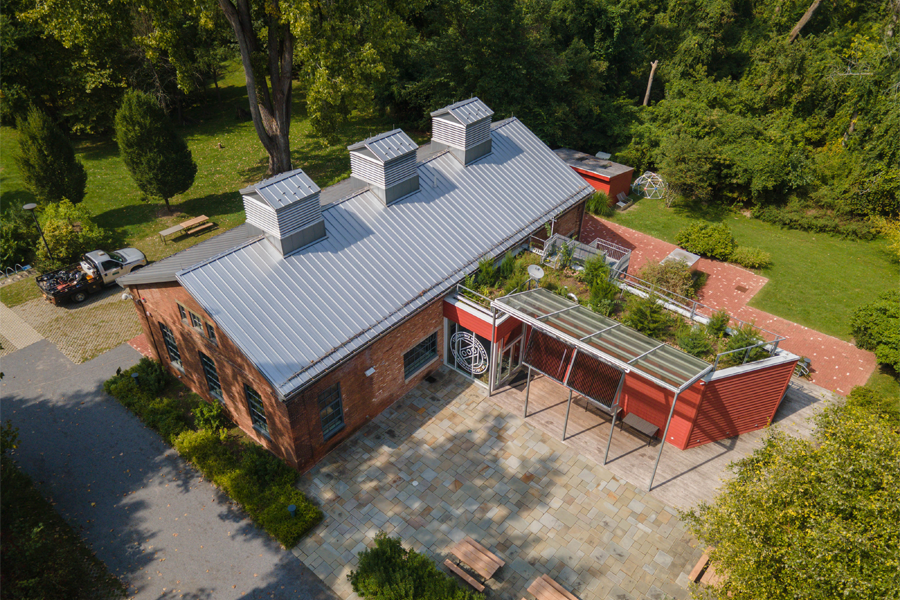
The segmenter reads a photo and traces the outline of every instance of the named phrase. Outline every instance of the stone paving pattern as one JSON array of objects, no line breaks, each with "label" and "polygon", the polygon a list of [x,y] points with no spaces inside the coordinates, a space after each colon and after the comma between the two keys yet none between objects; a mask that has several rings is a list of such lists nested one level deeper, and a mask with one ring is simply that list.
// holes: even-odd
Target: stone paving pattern
[{"label": "stone paving pattern", "polygon": [[518,599],[535,578],[546,573],[584,600],[599,598],[635,599],[688,598],[687,575],[702,553],[672,509],[517,417],[486,400],[484,390],[445,368],[438,373],[439,382],[419,385],[323,460],[300,480],[299,486],[325,510],[326,519],[292,551],[343,598],[355,598],[346,576],[357,565],[357,553],[370,545],[380,529],[442,564],[455,543],[469,535],[490,549],[507,563],[488,584],[488,597]]},{"label": "stone paving pattern", "polygon": [[[699,296],[700,301],[716,309],[726,309],[735,317],[788,338],[780,346],[795,354],[810,358],[812,370],[810,380],[818,386],[846,395],[855,386],[865,384],[877,366],[874,353],[859,349],[852,344],[746,305],[768,280],[740,267],[718,261],[701,258],[697,269],[708,274],[707,282]],[[628,271],[635,275],[646,262],[659,262],[678,246],[594,216],[586,214],[581,237],[587,241],[602,238],[631,249],[632,253]]]},{"label": "stone paving pattern", "polygon": [[[2,308],[12,313],[27,324],[41,336],[57,346],[62,353],[76,364],[92,359],[132,338],[141,332],[139,317],[132,302],[121,298],[122,289],[116,286],[89,297],[83,304],[56,306],[40,298],[22,304],[11,309]],[[9,338],[19,348],[23,347],[10,338],[8,331],[8,320],[4,318],[0,323],[3,336]]]},{"label": "stone paving pattern", "polygon": [[0,356],[5,356],[19,349],[24,348],[43,339],[41,335],[30,325],[5,305],[0,302],[0,343],[2,343],[2,349],[0,349]]}]

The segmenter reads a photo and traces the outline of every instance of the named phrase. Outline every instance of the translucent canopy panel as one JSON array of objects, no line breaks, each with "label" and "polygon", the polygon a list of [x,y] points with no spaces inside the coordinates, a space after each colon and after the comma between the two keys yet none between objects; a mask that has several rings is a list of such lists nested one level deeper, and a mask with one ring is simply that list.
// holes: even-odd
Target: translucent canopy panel
[{"label": "translucent canopy panel", "polygon": [[497,309],[514,315],[541,331],[545,331],[566,341],[576,342],[581,351],[588,351],[603,359],[613,359],[613,364],[626,365],[631,369],[661,383],[675,391],[711,367],[708,363],[649,337],[633,329],[541,288],[532,290],[497,299],[492,303]]}]

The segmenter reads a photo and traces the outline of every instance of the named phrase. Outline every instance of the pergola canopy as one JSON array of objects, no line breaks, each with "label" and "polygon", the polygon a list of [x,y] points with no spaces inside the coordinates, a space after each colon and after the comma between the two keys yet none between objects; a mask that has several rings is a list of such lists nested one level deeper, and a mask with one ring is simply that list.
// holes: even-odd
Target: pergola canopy
[{"label": "pergola canopy", "polygon": [[492,307],[517,318],[542,332],[552,336],[608,364],[628,372],[633,371],[673,391],[678,392],[688,388],[713,367],[706,362],[651,338],[631,328],[542,288],[535,289],[502,297],[492,302]]}]

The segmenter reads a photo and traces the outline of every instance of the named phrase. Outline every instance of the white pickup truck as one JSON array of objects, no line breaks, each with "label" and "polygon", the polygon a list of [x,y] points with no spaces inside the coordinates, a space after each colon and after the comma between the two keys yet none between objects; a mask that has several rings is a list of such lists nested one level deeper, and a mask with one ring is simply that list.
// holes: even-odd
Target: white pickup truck
[{"label": "white pickup truck", "polygon": [[51,272],[36,278],[37,283],[41,290],[45,299],[57,305],[70,301],[77,303],[83,302],[90,293],[98,291],[112,284],[119,278],[147,264],[145,254],[134,248],[125,248],[109,253],[99,250],[83,254],[81,262],[70,265],[63,269]]}]

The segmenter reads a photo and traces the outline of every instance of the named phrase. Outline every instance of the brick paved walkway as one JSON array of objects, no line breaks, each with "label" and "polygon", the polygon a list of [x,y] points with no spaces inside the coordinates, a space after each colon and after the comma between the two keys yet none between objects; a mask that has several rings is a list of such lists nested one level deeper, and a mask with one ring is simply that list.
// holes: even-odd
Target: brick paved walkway
[{"label": "brick paved walkway", "polygon": [[[781,346],[793,353],[810,358],[813,371],[811,381],[819,386],[846,395],[855,386],[865,384],[878,365],[873,353],[862,350],[847,342],[748,306],[748,302],[767,283],[767,279],[737,266],[712,260],[701,258],[697,268],[709,276],[698,300],[716,309],[726,309],[735,317],[787,337]],[[588,243],[600,237],[633,250],[628,271],[635,275],[646,262],[660,262],[677,246],[591,215],[585,215],[581,239]]]},{"label": "brick paved walkway", "polygon": [[371,544],[381,529],[442,564],[455,542],[469,535],[492,550],[508,563],[488,585],[490,598],[519,599],[536,576],[547,573],[582,599],[688,598],[687,574],[701,554],[674,510],[502,408],[486,400],[484,390],[444,368],[437,383],[421,384],[337,449],[301,479],[300,487],[323,506],[327,519],[293,550],[296,555],[341,596],[355,598],[345,576],[357,565],[357,553]]},{"label": "brick paved walkway", "polygon": [[[59,348],[64,355],[75,363],[81,363],[91,359],[110,349],[118,346],[141,332],[139,318],[132,302],[121,299],[122,290],[117,286],[91,296],[82,304],[75,305],[55,306],[41,298],[30,301],[10,309],[15,315]],[[3,334],[7,337],[5,324]]]}]

